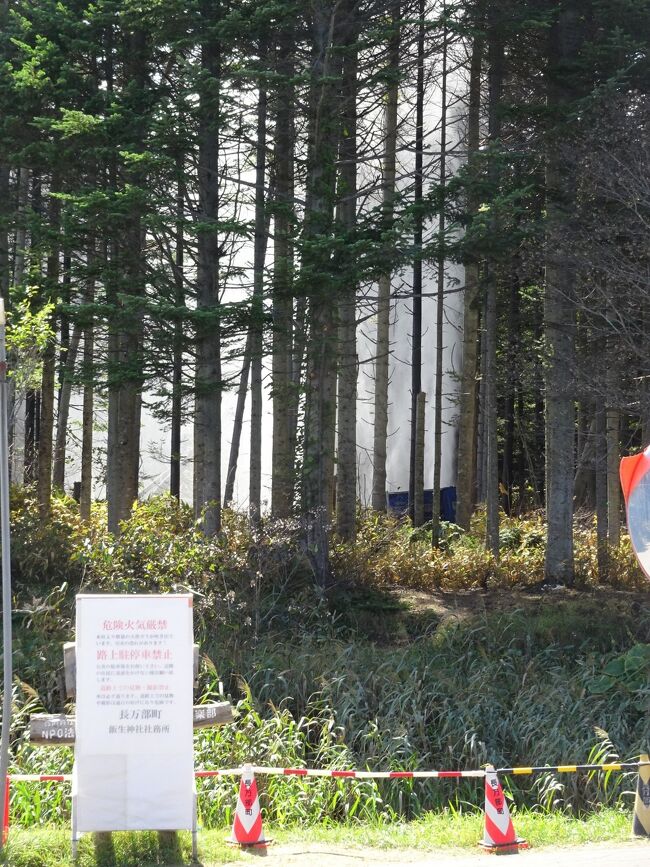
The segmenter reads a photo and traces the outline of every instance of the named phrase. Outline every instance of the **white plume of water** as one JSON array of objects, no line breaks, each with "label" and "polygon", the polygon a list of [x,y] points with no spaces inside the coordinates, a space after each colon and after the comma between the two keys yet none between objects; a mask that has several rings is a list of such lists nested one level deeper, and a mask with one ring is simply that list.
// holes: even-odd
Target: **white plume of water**
[{"label": "white plume of water", "polygon": [[[392,491],[408,490],[410,453],[412,301],[410,297],[413,272],[408,267],[394,277],[390,335],[389,430],[387,454],[387,490]],[[462,346],[463,267],[446,261],[443,339],[443,376],[441,488],[456,484],[456,421]],[[362,503],[369,504],[372,490],[373,386],[375,321],[372,315],[360,324],[358,331],[359,378],[358,383],[358,490]],[[433,485],[433,435],[436,341],[436,301],[437,263],[423,263],[422,338],[422,390],[426,392],[425,489]],[[147,409],[145,396],[142,418],[141,495],[147,496],[168,490],[169,475],[169,432]],[[459,43],[450,48],[449,67],[455,70],[448,75],[447,166],[448,177],[463,162],[465,99],[467,91],[466,66],[461,62],[464,46]],[[427,61],[428,79],[425,101],[425,187],[438,179],[441,107],[440,56]],[[400,119],[398,176],[412,183],[414,167],[414,91],[407,89],[400,93]],[[262,448],[262,495],[265,506],[270,506],[272,424],[270,392],[270,359],[266,359]],[[233,361],[224,372],[235,385],[223,395],[222,481],[225,485],[240,360]],[[248,500],[250,400],[245,414],[235,486],[234,506],[245,509]],[[182,446],[181,495],[186,501],[192,499],[192,427],[183,427]],[[72,445],[67,473],[68,487],[79,477],[79,455]],[[244,245],[237,255],[238,263],[252,269],[252,244]],[[105,445],[105,413],[98,410],[96,446]],[[80,426],[79,400],[72,405],[70,425]],[[437,233],[436,221],[425,226],[425,242]],[[233,288],[227,300],[241,300],[244,290]],[[248,204],[242,218],[253,218],[252,203]],[[103,496],[103,484],[98,478],[95,495]],[[369,287],[367,299],[376,298],[376,287]],[[255,181],[249,167],[244,180]],[[380,155],[374,165],[375,174],[380,164]],[[401,184],[406,197],[413,195]],[[371,312],[366,303],[363,315]],[[366,164],[359,173],[369,170]]]}]

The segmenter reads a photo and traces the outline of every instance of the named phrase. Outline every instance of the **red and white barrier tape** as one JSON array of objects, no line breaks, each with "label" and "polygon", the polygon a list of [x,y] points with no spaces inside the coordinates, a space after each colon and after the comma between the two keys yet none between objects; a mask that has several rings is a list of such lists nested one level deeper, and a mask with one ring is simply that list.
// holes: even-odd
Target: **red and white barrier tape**
[{"label": "red and white barrier tape", "polygon": [[[300,768],[282,768],[259,766],[252,766],[253,773],[257,775],[359,779],[420,779],[443,778],[460,778],[464,777],[481,778],[485,776],[485,770],[455,771],[436,770],[426,771],[377,771],[343,770]],[[69,774],[57,775],[11,774],[9,779],[13,782],[69,782],[73,777]],[[205,770],[195,770],[195,778],[232,777],[241,777],[243,768],[231,768],[229,769]]]},{"label": "red and white barrier tape", "polygon": [[[436,779],[484,778],[486,774],[485,769],[469,770],[372,771],[362,770],[343,770],[300,768],[286,768],[259,766],[252,766],[253,773],[259,775],[362,779]],[[495,770],[497,774],[512,775],[552,772],[567,773],[599,771],[635,771],[649,763],[643,762],[624,763],[503,768]],[[57,775],[9,774],[11,782],[69,782],[73,777],[69,774]],[[195,778],[232,777],[241,777],[244,768],[237,768],[195,771]]]},{"label": "red and white barrier tape", "polygon": [[11,782],[68,782],[72,780],[72,775],[68,774],[58,775],[17,774],[9,774],[8,777]]},{"label": "red and white barrier tape", "polygon": [[[485,770],[453,771],[440,770],[420,771],[373,771],[289,768],[278,768],[259,766],[252,766],[253,773],[261,775],[295,776],[300,777],[319,777],[365,779],[405,779],[460,778],[464,777],[481,778],[485,776]],[[195,776],[199,778],[240,775],[241,769],[196,771]]]}]

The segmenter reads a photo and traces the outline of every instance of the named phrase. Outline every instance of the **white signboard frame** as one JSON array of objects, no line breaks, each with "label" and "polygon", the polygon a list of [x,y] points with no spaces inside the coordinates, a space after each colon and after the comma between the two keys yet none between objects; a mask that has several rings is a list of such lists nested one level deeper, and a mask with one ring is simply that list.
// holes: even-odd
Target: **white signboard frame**
[{"label": "white signboard frame", "polygon": [[73,851],[81,833],[126,830],[191,830],[196,843],[196,803],[193,760],[193,635],[191,594],[105,595],[78,594],[76,621],[76,733],[73,778]]}]

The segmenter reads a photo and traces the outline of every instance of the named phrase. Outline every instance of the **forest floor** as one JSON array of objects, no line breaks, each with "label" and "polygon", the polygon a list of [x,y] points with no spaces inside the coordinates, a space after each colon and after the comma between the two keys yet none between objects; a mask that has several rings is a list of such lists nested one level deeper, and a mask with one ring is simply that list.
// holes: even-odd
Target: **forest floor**
[{"label": "forest floor", "polygon": [[[601,632],[609,622],[625,629],[642,615],[650,613],[650,593],[642,591],[599,588],[574,590],[534,585],[524,588],[477,590],[463,590],[452,592],[418,590],[395,587],[390,589],[365,591],[354,598],[345,618],[362,633],[385,645],[400,645],[424,634],[431,633],[443,623],[487,620],[498,615],[520,615],[526,620],[534,620],[537,632],[546,633],[549,641],[569,641],[584,634],[585,627],[591,626]],[[645,636],[645,629],[641,628],[640,640],[650,641],[650,634]]]},{"label": "forest floor", "polygon": [[557,603],[580,609],[591,607],[603,611],[632,612],[650,604],[650,595],[646,592],[599,588],[588,590],[570,590],[563,587],[543,587],[506,590],[472,590],[452,592],[434,592],[395,588],[392,592],[395,598],[403,603],[412,611],[424,615],[429,614],[442,619],[454,618],[459,619],[482,614],[506,613],[518,610],[525,614],[536,614],[548,607],[549,603]]}]

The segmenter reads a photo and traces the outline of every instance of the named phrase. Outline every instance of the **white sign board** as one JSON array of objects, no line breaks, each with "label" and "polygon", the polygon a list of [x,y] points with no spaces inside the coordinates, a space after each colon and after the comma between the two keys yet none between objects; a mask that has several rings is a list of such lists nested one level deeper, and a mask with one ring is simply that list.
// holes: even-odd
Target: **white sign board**
[{"label": "white sign board", "polygon": [[193,696],[193,651],[192,596],[188,595],[78,595],[76,613],[76,733],[73,790],[75,797],[75,824],[78,832],[124,830],[175,830],[192,828],[194,783],[192,706]]}]

